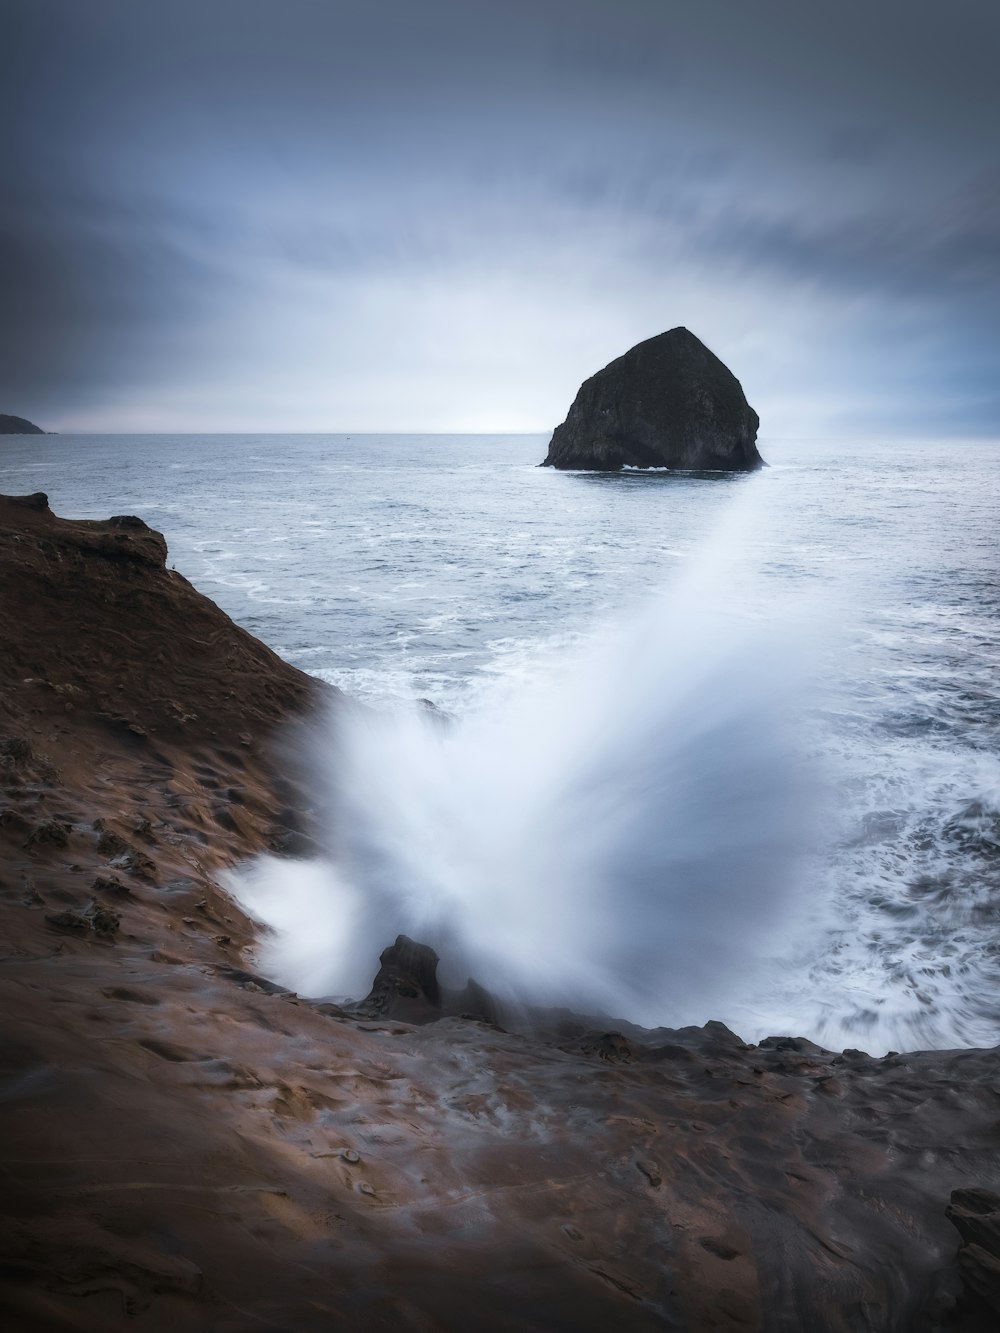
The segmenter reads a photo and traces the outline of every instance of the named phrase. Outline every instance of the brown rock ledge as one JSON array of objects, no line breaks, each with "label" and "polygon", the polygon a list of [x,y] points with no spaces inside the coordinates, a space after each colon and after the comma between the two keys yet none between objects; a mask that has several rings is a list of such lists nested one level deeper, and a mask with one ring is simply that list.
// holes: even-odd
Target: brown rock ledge
[{"label": "brown rock ledge", "polygon": [[[930,1052],[875,1059],[782,1037],[751,1048],[721,1025],[650,1032],[550,1013],[518,1028],[454,1016],[421,1024],[299,999],[253,973],[254,926],[216,884],[219,870],[275,842],[302,814],[305,797],[276,766],[271,738],[316,701],[316,686],[235,625],[166,565],[164,540],[135,519],[71,524],[34,497],[0,502],[0,1007],[2,1018],[0,1308],[10,1329],[224,1333],[332,1330],[455,1331],[865,1330],[905,1333],[993,1328],[988,1305],[963,1303],[958,1236],[943,1211],[955,1189],[967,1272],[983,1288],[985,1216],[1000,1175],[1000,1059],[995,1051]],[[434,1018],[433,961],[405,939],[386,951],[375,998]]]}]

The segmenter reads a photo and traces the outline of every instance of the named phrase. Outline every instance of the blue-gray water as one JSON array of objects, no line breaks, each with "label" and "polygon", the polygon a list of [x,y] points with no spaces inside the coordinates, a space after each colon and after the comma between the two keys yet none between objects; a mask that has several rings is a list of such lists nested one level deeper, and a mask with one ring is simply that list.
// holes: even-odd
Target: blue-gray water
[{"label": "blue-gray water", "polygon": [[[664,747],[693,710],[713,718],[728,695],[736,699],[732,767],[718,754],[691,779],[704,803],[717,791],[719,835],[744,775],[758,787],[776,703],[760,679],[762,662],[785,700],[812,797],[806,859],[795,861],[792,899],[769,903],[752,840],[732,841],[730,859],[746,847],[745,901],[736,886],[702,907],[702,927],[719,941],[718,994],[702,976],[672,1011],[641,1016],[666,1023],[721,1018],[749,1037],[775,1029],[869,1049],[1000,1042],[1000,705],[995,676],[1000,654],[999,445],[990,443],[763,443],[770,469],[748,477],[559,474],[533,466],[545,451],[543,437],[63,436],[0,441],[0,489],[11,494],[44,489],[59,514],[92,517],[134,512],[167,534],[171,562],[234,617],[300,667],[386,708],[428,697],[472,727],[492,719],[480,739],[504,752],[499,768],[525,759],[518,702],[578,660],[592,664],[578,726],[587,735],[609,719],[642,735],[642,722],[609,704],[638,694]],[[419,771],[428,754],[395,738],[387,755],[400,790],[450,778]],[[663,672],[643,659],[642,616],[662,627]],[[601,636],[637,647],[596,661],[590,642]],[[686,597],[642,602],[682,574],[688,581]],[[732,626],[735,661],[720,657],[719,622]],[[602,743],[589,751],[620,767],[627,759]],[[745,635],[755,667],[743,681],[739,655]],[[748,930],[758,899],[763,929]],[[671,932],[669,915],[659,914],[654,930]],[[744,726],[760,695],[760,721]],[[698,601],[715,615],[706,631]],[[573,744],[565,728],[548,743]]]}]

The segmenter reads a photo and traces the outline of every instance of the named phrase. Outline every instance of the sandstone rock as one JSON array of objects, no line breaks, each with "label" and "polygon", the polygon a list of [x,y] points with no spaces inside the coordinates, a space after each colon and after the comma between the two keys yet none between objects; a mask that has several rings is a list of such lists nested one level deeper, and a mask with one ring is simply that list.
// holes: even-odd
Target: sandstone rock
[{"label": "sandstone rock", "polygon": [[[0,613],[0,734],[11,739],[26,734],[26,716],[37,716],[33,709],[53,707],[49,691],[73,701],[75,723],[94,718],[104,733],[127,731],[131,738],[182,739],[187,747],[213,743],[217,735],[259,734],[336,692],[296,670],[241,628],[168,566],[165,538],[136,517],[124,515],[101,521],[61,519],[51,512],[44,492],[0,499],[0,565],[3,591]],[[0,762],[24,764],[23,749],[15,744],[13,759],[6,741]],[[25,701],[15,710],[15,694]]]},{"label": "sandstone rock", "polygon": [[110,939],[120,928],[120,914],[101,904],[94,901],[86,913],[90,921],[91,928],[95,934]]},{"label": "sandstone rock", "polygon": [[45,915],[45,919],[48,924],[55,929],[80,934],[84,934],[90,930],[91,924],[85,914],[71,910],[65,910],[60,912]]},{"label": "sandstone rock", "polygon": [[[916,1052],[880,1060],[855,1052],[837,1056],[801,1038],[777,1036],[752,1049],[720,1023],[647,1032],[609,1017],[503,1009],[503,1027],[458,1018],[492,1003],[481,987],[438,988],[433,951],[402,938],[382,955],[392,1016],[295,995],[247,967],[266,939],[221,888],[225,869],[265,848],[269,829],[306,826],[310,790],[274,773],[270,737],[315,701],[317,684],[278,660],[162,564],[148,529],[71,523],[50,514],[42,502],[0,501],[0,739],[0,777],[8,813],[0,812],[0,934],[5,950],[0,1126],[8,1167],[0,1200],[0,1307],[10,1328],[106,1333],[110,1327],[164,1333],[178,1329],[326,1333],[331,1329],[568,1329],[584,1333],[767,1329],[768,1333],[994,1333],[999,1201],[977,1185],[995,1186],[1000,1049]],[[137,809],[157,832],[155,884],[111,878],[97,835],[117,828],[130,843]],[[69,848],[23,841],[44,820],[67,835]],[[963,1250],[942,1206],[956,1187]],[[105,716],[117,698],[146,736]],[[233,831],[216,820],[222,798],[241,811]],[[169,703],[199,719],[178,730]],[[55,686],[73,685],[73,713]],[[58,754],[60,779],[42,766]]]}]

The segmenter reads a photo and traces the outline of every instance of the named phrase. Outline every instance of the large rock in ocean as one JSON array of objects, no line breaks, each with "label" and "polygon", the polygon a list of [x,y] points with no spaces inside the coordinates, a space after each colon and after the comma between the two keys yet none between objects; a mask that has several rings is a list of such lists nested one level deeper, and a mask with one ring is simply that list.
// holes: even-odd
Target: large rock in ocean
[{"label": "large rock in ocean", "polygon": [[0,434],[45,434],[41,428],[26,419],[7,414],[0,414]]},{"label": "large rock in ocean", "polygon": [[747,402],[740,384],[730,370],[689,329],[680,326],[640,343],[583,383],[563,424],[555,429],[544,465],[564,469],[615,471],[623,467],[748,471],[764,466],[755,444],[760,419]]}]

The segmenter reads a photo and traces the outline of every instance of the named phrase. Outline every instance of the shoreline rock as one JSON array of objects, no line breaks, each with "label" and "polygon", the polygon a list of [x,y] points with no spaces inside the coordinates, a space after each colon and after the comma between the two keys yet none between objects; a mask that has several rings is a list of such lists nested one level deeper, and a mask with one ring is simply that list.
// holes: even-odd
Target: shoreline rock
[{"label": "shoreline rock", "polygon": [[623,467],[693,470],[750,471],[765,466],[755,446],[760,419],[747,402],[736,376],[693,334],[680,326],[638,344],[583,383],[564,422],[555,429],[543,465],[568,470],[618,471]]},{"label": "shoreline rock", "polygon": [[435,954],[415,940],[387,940],[370,998],[349,1007],[295,995],[260,975],[261,928],[221,888],[221,872],[272,844],[275,828],[309,827],[311,797],[273,744],[280,731],[335,696],[279,659],[167,567],[164,539],[135,518],[95,523],[57,519],[41,496],[0,501],[0,1124],[7,1160],[0,1214],[0,1307],[11,1327],[99,1333],[134,1322],[148,1333],[390,1328],[406,1333],[570,1328],[579,1333],[723,1330],[834,1333],[984,1333],[993,1326],[1000,1051],[935,1051],[874,1058],[781,1036],[751,1046],[720,1024],[648,1031],[560,1011],[495,1015],[474,983],[453,997],[437,985]]},{"label": "shoreline rock", "polygon": [[237,625],[168,564],[164,537],[135,516],[115,516],[103,521],[63,519],[53,515],[44,492],[24,497],[0,497],[0,560],[3,564],[0,627],[3,674],[10,683],[0,704],[0,725],[7,707],[10,728],[18,715],[62,710],[64,728],[78,721],[193,746],[209,743],[245,749],[242,742],[307,710],[321,693],[336,693],[294,668]]}]

